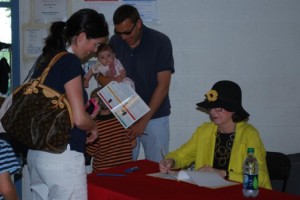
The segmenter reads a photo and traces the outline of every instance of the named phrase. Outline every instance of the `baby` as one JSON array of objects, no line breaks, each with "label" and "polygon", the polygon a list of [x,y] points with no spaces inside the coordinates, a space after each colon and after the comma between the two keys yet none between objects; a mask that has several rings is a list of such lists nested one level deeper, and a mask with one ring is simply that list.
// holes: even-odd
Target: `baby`
[{"label": "baby", "polygon": [[100,44],[97,50],[97,58],[98,62],[90,68],[86,75],[85,74],[84,84],[85,88],[89,88],[89,82],[92,76],[96,75],[96,74],[100,73],[104,76],[110,77],[111,78],[115,81],[119,82],[123,82],[135,89],[133,81],[130,78],[126,77],[126,72],[123,66],[119,60],[115,57],[115,54],[112,48],[112,47],[107,44]]}]

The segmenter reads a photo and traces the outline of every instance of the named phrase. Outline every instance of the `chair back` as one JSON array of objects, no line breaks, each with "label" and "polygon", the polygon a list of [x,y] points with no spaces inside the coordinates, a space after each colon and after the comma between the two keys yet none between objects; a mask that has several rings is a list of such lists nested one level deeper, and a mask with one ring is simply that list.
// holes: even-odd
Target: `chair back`
[{"label": "chair back", "polygon": [[280,191],[285,192],[286,186],[288,179],[290,171],[291,166],[291,162],[287,155],[284,154],[279,152],[272,152],[268,151],[266,152],[267,154],[266,159],[268,171],[272,186],[274,189],[273,182],[276,181],[282,181],[282,186],[280,190]]}]

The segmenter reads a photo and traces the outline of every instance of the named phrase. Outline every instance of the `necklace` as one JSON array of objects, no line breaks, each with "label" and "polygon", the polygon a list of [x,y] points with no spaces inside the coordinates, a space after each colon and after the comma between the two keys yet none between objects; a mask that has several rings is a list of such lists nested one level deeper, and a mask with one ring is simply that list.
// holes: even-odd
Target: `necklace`
[{"label": "necklace", "polygon": [[214,166],[227,169],[229,162],[230,157],[234,139],[235,135],[235,132],[228,134],[223,134],[218,131],[217,133],[216,140],[214,158]]}]

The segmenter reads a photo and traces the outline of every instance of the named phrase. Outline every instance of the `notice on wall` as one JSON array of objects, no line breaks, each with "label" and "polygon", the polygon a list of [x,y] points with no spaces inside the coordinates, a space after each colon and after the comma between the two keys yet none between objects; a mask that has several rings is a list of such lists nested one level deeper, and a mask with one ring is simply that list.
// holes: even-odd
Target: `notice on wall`
[{"label": "notice on wall", "polygon": [[84,0],[84,7],[88,8],[92,8],[98,11],[98,12],[103,13],[108,23],[112,24],[113,15],[116,9],[123,4],[128,4],[133,6],[137,8],[143,21],[145,22],[149,22],[158,23],[157,12],[157,0]]},{"label": "notice on wall", "polygon": [[34,5],[33,13],[34,17],[33,20],[35,23],[46,23],[56,21],[66,21],[67,17],[67,0],[34,0],[34,2],[33,7]]},{"label": "notice on wall", "polygon": [[84,7],[89,8],[95,9],[96,10],[100,13],[104,14],[105,17],[107,22],[110,24],[112,24],[113,14],[116,9],[122,4],[122,1],[118,0],[84,0]]},{"label": "notice on wall", "polygon": [[44,45],[44,39],[47,37],[48,31],[46,27],[40,27],[26,26],[25,24],[24,28],[25,27],[23,31],[24,51],[24,56],[27,57],[31,58],[35,58],[41,54],[42,53],[42,49]]},{"label": "notice on wall", "polygon": [[156,23],[158,22],[157,13],[157,0],[123,0],[124,5],[125,4],[128,4],[133,6],[137,8],[140,14],[140,15],[144,22],[152,22]]}]

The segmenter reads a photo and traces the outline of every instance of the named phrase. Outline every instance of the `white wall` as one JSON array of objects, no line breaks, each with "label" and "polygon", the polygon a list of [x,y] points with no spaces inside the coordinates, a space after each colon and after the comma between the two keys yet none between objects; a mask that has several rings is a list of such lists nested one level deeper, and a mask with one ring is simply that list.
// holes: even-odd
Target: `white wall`
[{"label": "white wall", "polygon": [[[171,38],[173,45],[176,71],[173,76],[170,93],[172,106],[172,113],[170,118],[171,132],[170,150],[175,149],[187,140],[198,125],[208,120],[208,116],[196,110],[195,103],[203,100],[205,94],[217,80],[228,79],[235,81],[241,86],[243,93],[243,105],[250,114],[250,122],[258,129],[267,150],[289,153],[300,152],[300,137],[298,133],[300,116],[300,107],[298,103],[300,99],[299,79],[300,51],[300,0],[191,0],[187,1],[177,0],[158,0],[158,12],[161,23],[147,25],[167,34]],[[21,23],[27,23],[29,18],[29,6],[27,5],[30,0],[20,1],[21,7],[20,19]],[[32,64],[33,60],[25,60],[21,57],[21,74],[23,78],[26,71]],[[72,0],[71,8],[74,12],[82,6],[82,1]]]}]

